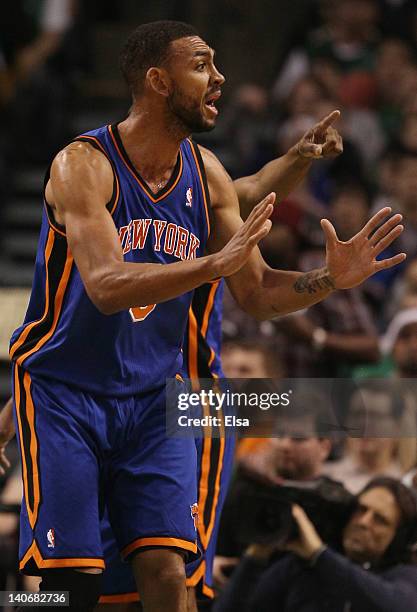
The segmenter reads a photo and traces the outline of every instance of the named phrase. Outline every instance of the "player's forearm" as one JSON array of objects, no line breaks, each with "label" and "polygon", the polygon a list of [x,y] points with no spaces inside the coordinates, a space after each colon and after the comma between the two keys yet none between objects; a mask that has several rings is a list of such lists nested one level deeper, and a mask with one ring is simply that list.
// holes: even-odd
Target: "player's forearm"
[{"label": "player's forearm", "polygon": [[326,267],[305,273],[274,270],[267,268],[264,272],[259,286],[255,287],[240,300],[241,306],[249,313],[259,320],[270,319],[303,309],[323,300],[335,290],[335,284]]},{"label": "player's forearm", "polygon": [[242,218],[246,219],[253,207],[269,193],[275,192],[277,196],[277,202],[285,198],[307,174],[312,162],[310,158],[300,156],[297,151],[296,147],[292,147],[286,154],[266,164],[260,171],[253,175],[236,180],[234,183],[238,195]]},{"label": "player's forearm", "polygon": [[185,261],[164,265],[149,263],[117,263],[108,268],[96,272],[93,280],[86,283],[87,292],[95,305],[104,314],[109,315],[127,309],[140,306],[145,306],[162,302],[175,298],[217,277],[219,269],[217,255],[211,255],[190,261]]}]

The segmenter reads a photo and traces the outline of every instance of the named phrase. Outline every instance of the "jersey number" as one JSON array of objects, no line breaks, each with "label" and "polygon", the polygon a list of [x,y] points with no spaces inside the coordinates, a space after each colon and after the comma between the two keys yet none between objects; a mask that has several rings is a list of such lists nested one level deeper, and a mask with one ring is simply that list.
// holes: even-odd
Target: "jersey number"
[{"label": "jersey number", "polygon": [[153,304],[151,305],[134,307],[129,310],[133,322],[140,322],[144,321],[155,308],[157,304]]}]

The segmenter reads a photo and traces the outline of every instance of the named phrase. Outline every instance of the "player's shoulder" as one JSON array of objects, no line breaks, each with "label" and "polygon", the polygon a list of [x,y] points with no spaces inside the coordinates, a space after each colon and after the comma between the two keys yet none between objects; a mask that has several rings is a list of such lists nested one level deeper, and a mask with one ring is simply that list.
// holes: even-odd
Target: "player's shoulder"
[{"label": "player's shoulder", "polygon": [[49,203],[54,204],[57,200],[66,202],[66,206],[76,207],[77,198],[73,198],[74,186],[76,186],[79,201],[83,203],[87,200],[96,200],[101,203],[103,201],[108,202],[112,195],[114,184],[114,174],[112,166],[106,155],[86,142],[80,141],[73,141],[59,151],[52,162],[49,179],[46,188],[46,197]]},{"label": "player's shoulder", "polygon": [[72,141],[57,153],[52,163],[52,170],[61,169],[77,170],[81,171],[91,169],[97,170],[99,169],[112,171],[110,162],[104,153],[85,141]]}]

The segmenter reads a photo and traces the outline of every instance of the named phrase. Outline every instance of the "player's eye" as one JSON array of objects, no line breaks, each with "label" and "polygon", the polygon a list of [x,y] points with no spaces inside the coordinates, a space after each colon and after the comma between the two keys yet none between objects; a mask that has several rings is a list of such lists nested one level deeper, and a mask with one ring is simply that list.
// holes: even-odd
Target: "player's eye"
[{"label": "player's eye", "polygon": [[197,70],[202,71],[203,71],[206,66],[206,63],[204,62],[202,62],[197,65]]}]

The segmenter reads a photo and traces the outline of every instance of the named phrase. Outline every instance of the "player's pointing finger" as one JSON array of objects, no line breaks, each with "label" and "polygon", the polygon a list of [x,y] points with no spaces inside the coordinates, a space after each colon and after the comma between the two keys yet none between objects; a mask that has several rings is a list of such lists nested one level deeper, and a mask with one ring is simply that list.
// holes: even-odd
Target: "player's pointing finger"
[{"label": "player's pointing finger", "polygon": [[324,134],[328,127],[329,127],[339,118],[341,114],[339,110],[334,110],[328,115],[318,123],[314,131],[315,131],[316,134]]}]

